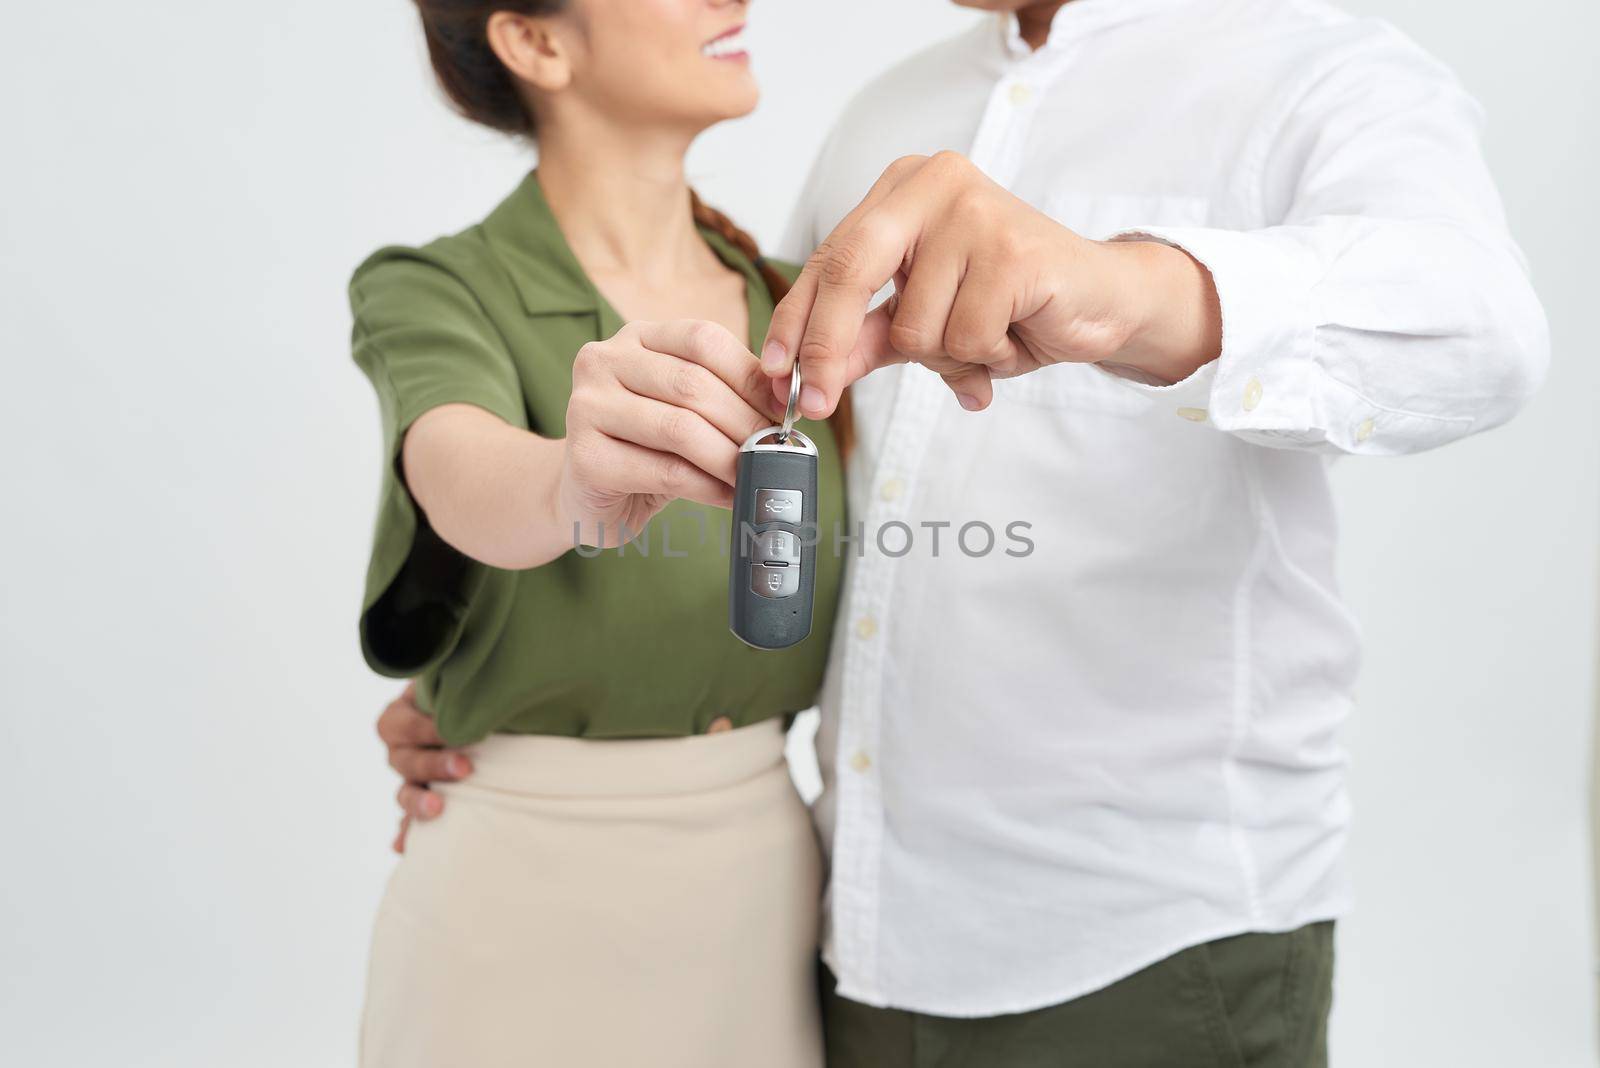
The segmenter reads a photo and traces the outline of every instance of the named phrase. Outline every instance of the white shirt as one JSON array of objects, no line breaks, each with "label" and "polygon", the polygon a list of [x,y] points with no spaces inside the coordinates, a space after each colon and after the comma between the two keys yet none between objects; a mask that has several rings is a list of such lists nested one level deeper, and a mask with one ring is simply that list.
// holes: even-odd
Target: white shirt
[{"label": "white shirt", "polygon": [[[1448,71],[1383,22],[1353,19],[1312,0],[1075,0],[1059,11],[1047,46],[1030,53],[1009,18],[994,19],[893,69],[859,95],[836,126],[808,183],[786,251],[804,256],[899,155],[960,150],[1009,190],[1077,232],[1100,239],[1133,228],[1185,248],[1213,271],[1222,303],[1222,357],[1177,386],[1138,385],[1094,367],[1060,366],[998,384],[990,411],[964,413],[938,378],[918,366],[879,372],[853,387],[861,441],[850,470],[852,518],[865,524],[863,556],[852,559],[823,698],[818,747],[825,788],[815,812],[832,861],[823,953],[849,999],[954,1017],[1026,1011],[1088,993],[1192,944],[1246,931],[1280,931],[1341,914],[1349,901],[1342,861],[1348,813],[1340,729],[1351,707],[1360,638],[1335,584],[1335,521],[1324,467],[1330,453],[1409,454],[1503,423],[1537,385],[1547,360],[1547,329],[1479,151],[1477,109]],[[996,532],[995,550],[967,556],[955,538],[972,521]],[[1024,556],[1006,528],[1020,520],[1034,549]]]}]

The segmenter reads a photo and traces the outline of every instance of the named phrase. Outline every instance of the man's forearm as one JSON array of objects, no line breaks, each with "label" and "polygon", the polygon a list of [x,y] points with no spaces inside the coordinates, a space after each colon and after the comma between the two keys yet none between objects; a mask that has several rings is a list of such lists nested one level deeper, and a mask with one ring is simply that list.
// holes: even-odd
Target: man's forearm
[{"label": "man's forearm", "polygon": [[1155,241],[1115,241],[1099,243],[1119,302],[1131,322],[1131,332],[1119,352],[1102,362],[1132,369],[1149,378],[1166,384],[1181,381],[1221,354],[1221,312],[1216,288],[1208,270],[1183,250]]}]

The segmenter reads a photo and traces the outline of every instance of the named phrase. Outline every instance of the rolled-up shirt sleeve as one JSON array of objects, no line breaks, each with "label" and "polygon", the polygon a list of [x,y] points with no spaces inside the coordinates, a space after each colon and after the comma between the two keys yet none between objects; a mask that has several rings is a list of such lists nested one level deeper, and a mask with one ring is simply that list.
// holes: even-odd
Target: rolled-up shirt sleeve
[{"label": "rolled-up shirt sleeve", "polygon": [[1183,249],[1210,270],[1220,299],[1223,341],[1219,358],[1172,386],[1129,382],[1185,409],[1205,411],[1210,425],[1264,446],[1396,455],[1429,449],[1507,421],[1537,388],[1548,364],[1548,327],[1521,254],[1512,240],[1480,147],[1481,111],[1447,70],[1392,30],[1382,44],[1333,58],[1304,88],[1273,132],[1257,179],[1266,217],[1280,222],[1254,231],[1137,226],[1117,239],[1155,239]]}]

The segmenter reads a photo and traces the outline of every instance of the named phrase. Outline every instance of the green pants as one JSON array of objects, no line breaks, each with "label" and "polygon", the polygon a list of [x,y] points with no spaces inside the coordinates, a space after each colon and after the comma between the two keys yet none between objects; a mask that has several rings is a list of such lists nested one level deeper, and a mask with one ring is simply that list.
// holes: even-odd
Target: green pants
[{"label": "green pants", "polygon": [[1324,921],[1284,934],[1246,934],[1192,947],[1089,995],[1036,1011],[990,1018],[956,1019],[865,1006],[835,994],[833,975],[822,969],[827,1068],[1325,1068],[1333,965],[1333,923]]}]

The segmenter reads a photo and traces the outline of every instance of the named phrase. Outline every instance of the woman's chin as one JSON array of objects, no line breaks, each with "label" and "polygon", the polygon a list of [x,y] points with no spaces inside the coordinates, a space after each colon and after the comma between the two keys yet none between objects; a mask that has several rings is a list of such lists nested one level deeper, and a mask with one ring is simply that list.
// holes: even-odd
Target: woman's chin
[{"label": "woman's chin", "polygon": [[651,109],[642,98],[640,104],[655,121],[678,127],[683,126],[703,130],[723,122],[745,117],[755,110],[760,100],[760,90],[754,79],[747,74],[742,80],[721,79],[722,85],[697,85],[691,94],[681,94],[670,100],[657,96],[652,100],[657,106]]},{"label": "woman's chin", "polygon": [[753,112],[759,103],[760,97],[760,90],[754,79],[746,73],[745,83],[736,89],[718,92],[712,108],[716,121],[725,121],[744,117]]}]

